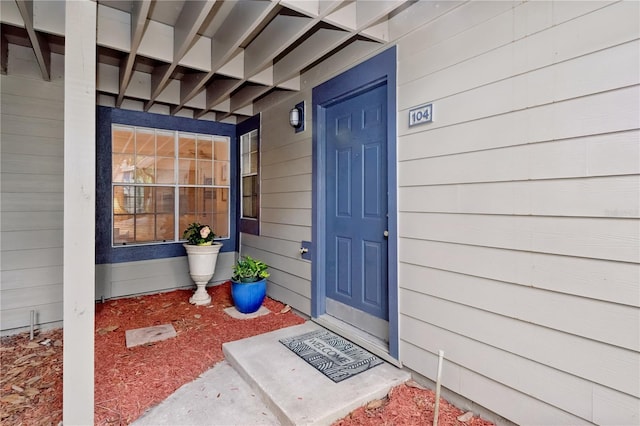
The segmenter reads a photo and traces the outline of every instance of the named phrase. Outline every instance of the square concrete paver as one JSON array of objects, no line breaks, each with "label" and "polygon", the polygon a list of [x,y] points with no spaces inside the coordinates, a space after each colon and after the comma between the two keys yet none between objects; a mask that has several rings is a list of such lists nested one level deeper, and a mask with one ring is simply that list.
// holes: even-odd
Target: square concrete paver
[{"label": "square concrete paver", "polygon": [[176,332],[174,328],[171,324],[165,324],[161,325],[130,330],[127,330],[125,334],[126,340],[126,347],[128,348],[153,342],[165,340],[176,336]]},{"label": "square concrete paver", "polygon": [[236,307],[229,307],[224,309],[224,312],[230,316],[237,319],[250,319],[269,314],[271,311],[267,308],[265,306],[261,306],[257,311],[253,313],[247,314],[242,313],[237,310]]}]

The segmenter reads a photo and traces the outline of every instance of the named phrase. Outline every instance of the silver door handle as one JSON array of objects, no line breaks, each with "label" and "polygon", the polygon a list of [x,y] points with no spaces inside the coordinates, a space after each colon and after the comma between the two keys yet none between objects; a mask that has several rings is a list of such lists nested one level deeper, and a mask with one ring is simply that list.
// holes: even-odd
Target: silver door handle
[{"label": "silver door handle", "polygon": [[386,230],[383,232],[383,236],[386,237],[390,236],[389,235],[389,231],[387,230]]}]

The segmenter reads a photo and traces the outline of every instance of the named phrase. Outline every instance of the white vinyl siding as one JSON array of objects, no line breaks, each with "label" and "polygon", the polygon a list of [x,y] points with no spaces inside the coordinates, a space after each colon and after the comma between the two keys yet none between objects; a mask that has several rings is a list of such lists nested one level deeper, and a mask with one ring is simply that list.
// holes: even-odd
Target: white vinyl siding
[{"label": "white vinyl siding", "polygon": [[[0,76],[1,103],[1,153],[0,238],[1,242],[0,267],[0,322],[3,333],[9,330],[17,330],[30,326],[30,310],[35,311],[37,323],[42,326],[59,323],[62,319],[63,271],[62,267],[63,243],[63,83],[55,76],[55,67],[53,82],[44,82],[38,72],[31,76],[4,75]],[[10,45],[10,53],[19,65],[18,56],[22,55],[26,64],[33,53],[28,49]]]}]

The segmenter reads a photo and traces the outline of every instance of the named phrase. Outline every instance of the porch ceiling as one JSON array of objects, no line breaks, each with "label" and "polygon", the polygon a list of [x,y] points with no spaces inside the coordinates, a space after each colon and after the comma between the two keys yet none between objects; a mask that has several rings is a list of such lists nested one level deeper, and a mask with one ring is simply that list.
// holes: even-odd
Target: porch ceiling
[{"label": "porch ceiling", "polygon": [[[220,0],[216,1],[176,0],[98,0],[97,73],[97,90],[103,100],[118,107],[129,101],[137,101],[147,112],[158,104],[173,115],[183,110],[191,110],[196,118],[205,117],[220,120],[240,121],[254,114],[254,102],[267,97],[276,97],[301,88],[301,74],[357,42],[370,44],[374,48],[389,42],[389,20],[396,14],[414,4],[416,0]],[[43,78],[50,79],[51,67],[51,53],[64,53],[64,1],[3,0],[1,4],[2,38],[2,71],[7,72],[7,46],[11,44],[33,47]]]}]

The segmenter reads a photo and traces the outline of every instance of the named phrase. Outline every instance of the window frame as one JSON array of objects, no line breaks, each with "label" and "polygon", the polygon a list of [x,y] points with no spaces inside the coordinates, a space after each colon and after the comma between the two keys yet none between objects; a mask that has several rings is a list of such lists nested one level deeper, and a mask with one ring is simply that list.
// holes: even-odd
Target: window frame
[{"label": "window frame", "polygon": [[256,218],[246,218],[242,216],[242,197],[240,191],[238,191],[237,206],[239,226],[239,232],[256,235],[260,235],[260,210],[261,186],[261,114],[258,114],[237,125],[236,132],[237,145],[238,169],[238,187],[242,186],[241,155],[241,146],[240,139],[242,135],[249,133],[253,131],[257,131],[257,191],[256,210],[257,214]]},{"label": "window frame", "polygon": [[229,137],[229,238],[223,240],[222,252],[230,252],[237,251],[238,238],[237,219],[238,189],[236,183],[238,179],[238,169],[236,125],[205,120],[201,120],[99,106],[97,106],[96,115],[96,258],[96,264],[105,264],[185,256],[185,250],[182,241],[172,241],[112,246],[113,213],[112,180],[112,154],[111,137],[112,125],[133,126],[164,130]]}]

